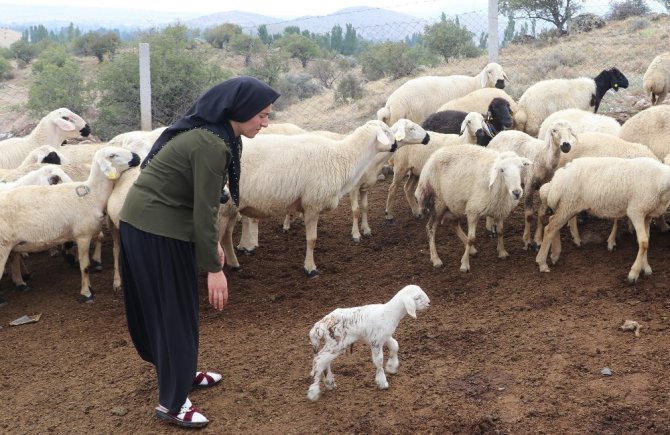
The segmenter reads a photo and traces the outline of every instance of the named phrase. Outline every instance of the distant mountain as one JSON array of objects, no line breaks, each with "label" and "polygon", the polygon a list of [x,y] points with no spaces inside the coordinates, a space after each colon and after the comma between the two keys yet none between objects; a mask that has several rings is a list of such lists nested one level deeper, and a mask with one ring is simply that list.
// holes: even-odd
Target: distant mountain
[{"label": "distant mountain", "polygon": [[251,13],[236,11],[226,11],[203,16],[183,21],[183,24],[193,28],[199,28],[203,29],[225,23],[231,23],[239,25],[244,28],[256,28],[261,25],[266,24],[273,24],[283,22],[284,20],[267,16]]}]

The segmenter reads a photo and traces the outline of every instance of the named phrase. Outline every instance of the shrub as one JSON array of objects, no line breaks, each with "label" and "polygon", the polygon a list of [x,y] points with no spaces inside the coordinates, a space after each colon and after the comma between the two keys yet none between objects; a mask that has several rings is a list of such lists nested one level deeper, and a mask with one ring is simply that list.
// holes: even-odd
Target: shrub
[{"label": "shrub", "polygon": [[317,59],[309,65],[308,71],[321,85],[327,89],[331,89],[335,81],[342,75],[342,71],[332,60],[324,59]]},{"label": "shrub", "polygon": [[363,94],[363,89],[361,80],[352,73],[348,73],[343,76],[338,85],[335,94],[335,102],[348,102],[362,98]]},{"label": "shrub", "polygon": [[27,107],[35,116],[40,116],[59,107],[66,107],[77,113],[84,113],[89,106],[91,99],[88,88],[85,83],[82,70],[73,56],[69,55],[57,63],[42,61],[39,69],[35,72],[29,85],[29,95]]},{"label": "shrub", "polygon": [[607,17],[610,20],[622,20],[634,16],[640,16],[648,14],[651,10],[644,0],[623,0],[618,2],[614,1],[610,1],[610,11]]},{"label": "shrub", "polygon": [[386,76],[395,79],[410,75],[418,66],[415,53],[420,52],[411,52],[407,45],[402,42],[387,42],[377,45],[371,46],[360,55],[360,61],[364,76],[369,80],[378,80]]},{"label": "shrub", "polygon": [[474,34],[461,25],[456,21],[444,18],[441,21],[431,26],[425,26],[425,40],[428,48],[442,56],[447,63],[450,58],[459,57],[477,57],[482,51],[476,47],[473,39]]},{"label": "shrub", "polygon": [[7,80],[13,78],[12,67],[11,63],[6,59],[4,57],[0,57],[0,80]]},{"label": "shrub", "polygon": [[290,72],[281,76],[277,81],[275,87],[281,96],[273,106],[276,110],[281,110],[294,102],[306,99],[321,93],[321,86],[315,81],[313,77],[305,73],[298,73]]}]

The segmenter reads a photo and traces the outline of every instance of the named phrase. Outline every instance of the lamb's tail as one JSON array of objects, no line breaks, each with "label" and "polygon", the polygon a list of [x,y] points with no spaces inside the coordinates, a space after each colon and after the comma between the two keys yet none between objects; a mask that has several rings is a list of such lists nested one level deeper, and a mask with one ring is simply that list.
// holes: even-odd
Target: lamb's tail
[{"label": "lamb's tail", "polygon": [[321,342],[321,341],[327,332],[327,328],[323,322],[319,321],[314,324],[314,325],[311,329],[309,335],[313,350],[315,354],[318,352]]},{"label": "lamb's tail", "polygon": [[386,123],[388,126],[388,122],[390,118],[391,113],[388,107],[383,107],[377,111],[377,119],[381,121]]}]

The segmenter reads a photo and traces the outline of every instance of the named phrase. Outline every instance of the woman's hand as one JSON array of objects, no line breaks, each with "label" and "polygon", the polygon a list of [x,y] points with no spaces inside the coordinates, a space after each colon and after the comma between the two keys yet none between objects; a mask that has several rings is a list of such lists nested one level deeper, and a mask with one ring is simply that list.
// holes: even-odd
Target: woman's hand
[{"label": "woman's hand", "polygon": [[209,301],[212,306],[219,311],[223,309],[227,303],[228,299],[228,288],[227,279],[222,270],[218,272],[209,272],[207,279],[208,283]]}]

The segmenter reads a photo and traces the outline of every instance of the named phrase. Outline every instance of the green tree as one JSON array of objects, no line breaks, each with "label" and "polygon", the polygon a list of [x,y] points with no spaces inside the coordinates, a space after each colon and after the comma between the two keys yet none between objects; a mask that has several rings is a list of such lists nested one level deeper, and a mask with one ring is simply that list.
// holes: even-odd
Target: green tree
[{"label": "green tree", "polygon": [[112,56],[120,45],[120,40],[117,34],[113,31],[103,32],[91,31],[77,38],[73,42],[73,51],[76,55],[89,56],[95,56],[99,62],[103,61],[105,55]]},{"label": "green tree", "polygon": [[37,56],[38,52],[38,47],[22,39],[13,43],[9,47],[13,57],[26,64],[28,64]]},{"label": "green tree", "polygon": [[57,62],[51,62],[54,57],[54,52],[39,61],[39,68],[33,71],[33,75],[29,85],[27,108],[35,115],[40,116],[58,107],[66,107],[77,113],[84,113],[91,101],[89,91],[85,83],[83,72],[74,57],[66,53],[62,52],[65,57],[59,58]]},{"label": "green tree", "polygon": [[266,45],[270,45],[271,41],[272,43],[272,38],[269,34],[267,29],[267,25],[263,24],[258,27],[258,35],[261,41]]},{"label": "green tree", "polygon": [[402,42],[386,42],[368,48],[359,56],[363,74],[368,80],[378,80],[386,76],[395,79],[410,75],[414,71],[418,65],[416,58],[408,46]]},{"label": "green tree", "polygon": [[427,47],[442,56],[447,63],[451,57],[452,58],[461,56],[466,57],[476,57],[480,52],[473,40],[474,34],[451,19],[446,19],[433,25],[425,27],[425,39]]},{"label": "green tree", "polygon": [[300,34],[301,32],[299,27],[297,26],[286,26],[283,31],[283,35],[296,34]]},{"label": "green tree", "polygon": [[343,38],[343,31],[341,25],[334,25],[331,31],[330,49],[338,53],[342,54]]},{"label": "green tree", "polygon": [[54,65],[57,67],[62,68],[68,60],[74,60],[72,56],[68,52],[64,45],[56,44],[52,44],[41,52],[38,58],[33,63],[32,71],[39,73],[48,65]]},{"label": "green tree", "polygon": [[503,34],[503,38],[502,45],[505,46],[509,44],[514,39],[515,33],[515,25],[516,25],[514,16],[511,12],[508,16],[508,20]]},{"label": "green tree", "polygon": [[242,28],[238,25],[230,23],[226,23],[206,29],[204,33],[204,39],[212,45],[213,47],[221,49],[236,35],[242,34]]},{"label": "green tree", "polygon": [[246,69],[246,73],[259,79],[272,86],[277,82],[281,74],[289,71],[289,63],[290,55],[284,51],[278,48],[271,48],[266,51],[260,56],[253,58],[250,66]]},{"label": "green tree", "polygon": [[315,41],[300,34],[290,33],[286,33],[275,43],[289,54],[291,58],[298,59],[301,63],[302,67],[305,68],[308,62],[320,55],[320,50],[317,43]]},{"label": "green tree", "polygon": [[566,23],[581,10],[580,0],[501,0],[499,4],[500,12],[507,15],[511,13],[519,12],[529,19],[536,19],[552,23],[561,34],[566,33]]},{"label": "green tree", "polygon": [[346,23],[346,30],[344,38],[342,45],[341,53],[344,55],[350,55],[354,54],[357,50],[357,43],[358,41],[356,31],[352,24]]},{"label": "green tree", "polygon": [[241,33],[233,36],[231,39],[229,44],[233,52],[244,56],[245,62],[245,67],[249,66],[253,55],[259,53],[264,45],[260,38]]}]

